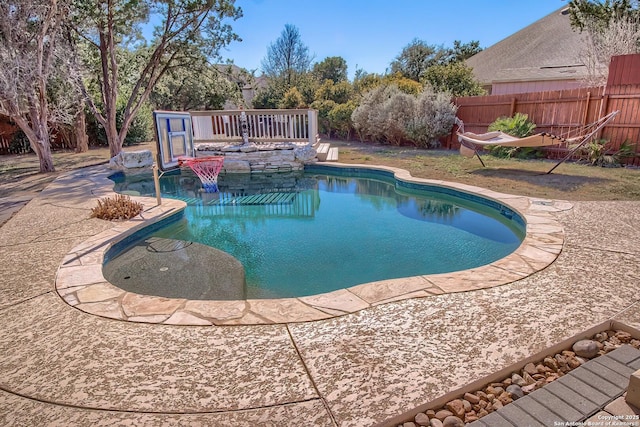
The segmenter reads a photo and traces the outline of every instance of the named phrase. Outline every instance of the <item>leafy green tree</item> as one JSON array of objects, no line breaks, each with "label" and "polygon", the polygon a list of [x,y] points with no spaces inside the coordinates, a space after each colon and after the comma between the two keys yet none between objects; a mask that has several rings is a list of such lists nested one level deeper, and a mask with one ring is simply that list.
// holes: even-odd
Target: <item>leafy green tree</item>
[{"label": "leafy green tree", "polygon": [[477,80],[473,77],[472,69],[463,62],[454,62],[444,65],[434,65],[427,69],[424,76],[424,80],[437,92],[447,92],[456,97],[463,96],[471,96],[484,95],[485,91]]},{"label": "leafy green tree", "polygon": [[283,98],[278,108],[291,109],[305,108],[306,104],[302,95],[296,87],[292,87],[285,93]]},{"label": "leafy green tree", "polygon": [[447,63],[462,62],[478,53],[483,50],[480,46],[478,41],[472,41],[467,43],[463,43],[456,39],[453,43],[453,48],[448,50],[448,54]]},{"label": "leafy green tree", "polygon": [[355,76],[353,82],[353,87],[355,94],[360,97],[372,89],[378,86],[382,83],[383,76],[375,73],[368,73],[361,69],[356,69]]},{"label": "leafy green tree", "polygon": [[593,0],[571,0],[569,4],[570,22],[573,27],[583,32],[589,26],[595,26],[601,30],[606,28],[612,20],[618,20],[636,17],[637,18],[639,14],[638,3],[631,0],[607,0],[603,1]]},{"label": "leafy green tree", "polygon": [[391,64],[391,73],[398,73],[407,78],[416,81],[420,81],[425,70],[431,66],[441,62],[447,58],[448,52],[444,47],[431,45],[424,41],[416,38],[403,48],[401,52]]},{"label": "leafy green tree", "polygon": [[[123,143],[135,117],[162,76],[174,68],[187,67],[195,60],[203,56],[211,59],[219,57],[219,50],[237,37],[225,20],[239,18],[242,11],[234,6],[234,0],[71,0],[75,12],[74,29],[88,72],[84,79],[78,79],[91,111],[105,131],[112,157],[122,151]],[[142,26],[150,21],[151,16],[158,19],[159,24],[155,26],[152,39],[148,41],[142,38]],[[135,52],[135,62],[123,63],[119,51]],[[117,118],[119,98],[125,98],[122,122],[119,127]],[[126,96],[119,91],[124,80],[130,88]],[[92,85],[99,90],[91,91]],[[128,67],[128,74],[122,71]]]},{"label": "leafy green tree", "polygon": [[350,139],[353,126],[351,119],[353,112],[357,106],[354,101],[347,101],[349,102],[334,105],[334,107],[329,110],[328,117],[331,127],[339,137]]},{"label": "leafy green tree", "polygon": [[156,109],[181,111],[196,110],[218,110],[223,108],[226,101],[231,100],[237,105],[242,105],[240,89],[237,84],[230,80],[236,77],[224,71],[229,67],[221,66],[212,66],[203,62],[198,66],[190,68],[177,68],[170,71],[163,76],[150,94],[150,101]]},{"label": "leafy green tree", "polygon": [[318,81],[323,82],[326,80],[330,80],[335,84],[348,80],[347,73],[347,64],[345,59],[338,56],[328,57],[322,61],[313,65],[312,73]]},{"label": "leafy green tree", "polygon": [[261,64],[265,75],[271,79],[275,79],[283,81],[287,89],[297,85],[299,78],[310,70],[311,63],[313,59],[309,53],[309,49],[303,42],[298,28],[290,24],[286,24],[279,38],[274,42],[269,45],[266,55]]},{"label": "leafy green tree", "polygon": [[332,100],[322,99],[318,99],[313,102],[310,107],[318,111],[318,120],[319,132],[331,136],[332,131],[331,122],[329,115],[331,111],[337,104]]},{"label": "leafy green tree", "polygon": [[325,80],[315,92],[315,100],[331,100],[338,104],[345,103],[351,99],[353,93],[353,89],[351,85],[348,81],[342,81],[335,83],[331,80]]}]

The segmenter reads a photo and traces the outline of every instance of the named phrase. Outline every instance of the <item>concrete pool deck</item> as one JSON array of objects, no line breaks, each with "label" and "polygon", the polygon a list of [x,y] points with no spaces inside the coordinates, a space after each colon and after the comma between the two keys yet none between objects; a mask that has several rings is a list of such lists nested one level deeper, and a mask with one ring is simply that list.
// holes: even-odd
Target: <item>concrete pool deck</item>
[{"label": "concrete pool deck", "polygon": [[292,425],[363,426],[379,423],[496,371],[607,320],[614,319],[635,328],[640,328],[640,293],[639,202],[576,202],[571,209],[557,209],[545,213],[564,228],[564,246],[554,263],[531,275],[500,286],[431,296],[421,295],[371,306],[347,315],[306,322],[227,326],[191,326],[130,322],[102,317],[81,311],[67,304],[55,290],[56,273],[71,252],[101,233],[121,233],[123,224],[88,218],[96,199],[111,193],[94,175],[94,169],[76,171],[59,178],[0,227],[0,425]]}]

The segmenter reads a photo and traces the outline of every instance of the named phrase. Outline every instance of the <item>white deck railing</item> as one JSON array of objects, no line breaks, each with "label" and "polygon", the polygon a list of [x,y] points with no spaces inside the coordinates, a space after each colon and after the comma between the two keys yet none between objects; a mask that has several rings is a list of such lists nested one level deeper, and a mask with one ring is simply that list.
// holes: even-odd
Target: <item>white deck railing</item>
[{"label": "white deck railing", "polygon": [[285,110],[239,110],[197,111],[191,112],[194,137],[194,143],[231,142],[243,142],[242,112],[246,118],[248,141],[260,144],[279,142],[290,142],[307,143],[312,146],[317,140],[317,110],[297,109],[287,109]]}]

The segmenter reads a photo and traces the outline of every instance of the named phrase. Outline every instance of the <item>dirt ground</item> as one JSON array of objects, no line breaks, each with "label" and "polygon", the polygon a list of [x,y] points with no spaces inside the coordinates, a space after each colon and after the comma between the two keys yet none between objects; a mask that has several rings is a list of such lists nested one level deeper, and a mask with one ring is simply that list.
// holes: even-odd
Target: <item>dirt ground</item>
[{"label": "dirt ground", "polygon": [[[393,166],[409,170],[413,176],[459,182],[479,186],[501,192],[538,197],[569,200],[640,200],[640,168],[605,168],[573,163],[562,164],[551,175],[544,174],[556,163],[546,160],[529,160],[500,159],[486,155],[482,157],[488,167],[484,168],[476,158],[464,158],[455,151],[415,149],[411,147],[399,147],[350,141],[328,141],[340,148],[339,162]],[[38,162],[35,155],[20,155],[0,156],[0,198],[38,192],[61,173],[73,169],[107,162],[109,158],[108,147],[90,148],[88,153],[54,152],[55,173],[45,174],[38,173]],[[147,143],[126,148],[128,150],[153,149],[154,143]]]},{"label": "dirt ground", "polygon": [[[38,172],[39,168],[39,163],[36,154],[8,155],[0,156],[0,198],[26,193],[37,193],[43,189],[60,174],[75,169],[109,162],[109,147],[92,147],[87,153],[76,153],[72,151],[57,151],[53,152],[55,172],[42,174]],[[149,142],[125,148],[125,150],[153,149],[154,143]]]}]

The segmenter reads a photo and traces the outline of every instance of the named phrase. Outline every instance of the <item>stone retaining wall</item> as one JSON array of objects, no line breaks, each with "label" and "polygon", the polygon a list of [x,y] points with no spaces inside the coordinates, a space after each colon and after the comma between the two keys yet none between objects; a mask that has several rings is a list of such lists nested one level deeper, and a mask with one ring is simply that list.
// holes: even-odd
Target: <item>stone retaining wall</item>
[{"label": "stone retaining wall", "polygon": [[305,164],[317,162],[316,150],[306,144],[285,143],[259,144],[250,143],[241,145],[219,144],[201,144],[196,147],[196,157],[213,156],[225,156],[222,172],[227,173],[281,172],[288,171],[302,170]]}]

